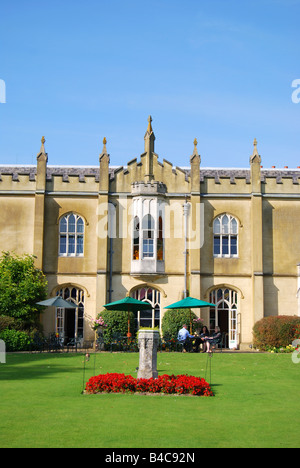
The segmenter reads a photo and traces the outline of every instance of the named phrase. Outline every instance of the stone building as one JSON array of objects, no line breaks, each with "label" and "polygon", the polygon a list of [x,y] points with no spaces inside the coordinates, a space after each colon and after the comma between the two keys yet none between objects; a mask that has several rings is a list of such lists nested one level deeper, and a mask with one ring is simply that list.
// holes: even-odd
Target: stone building
[{"label": "stone building", "polygon": [[61,295],[79,305],[79,309],[47,309],[42,317],[45,334],[56,332],[70,339],[74,337],[86,341],[94,339],[90,323],[102,309],[103,304],[120,299],[127,295],[150,302],[154,309],[136,314],[137,326],[160,326],[165,306],[179,300],[186,295],[217,303],[217,308],[197,311],[211,329],[218,324],[227,335],[227,347],[247,349],[252,341],[252,329],[255,322],[267,315],[300,315],[300,169],[263,169],[255,140],[248,168],[202,168],[196,139],[188,167],[175,167],[167,160],[160,161],[154,149],[155,138],[150,117],[145,137],[145,149],[139,160],[133,159],[123,167],[111,166],[105,138],[98,166],[50,166],[43,139],[36,166],[0,166],[1,239],[0,251],[35,254],[37,266],[45,271],[49,287],[49,296]]}]

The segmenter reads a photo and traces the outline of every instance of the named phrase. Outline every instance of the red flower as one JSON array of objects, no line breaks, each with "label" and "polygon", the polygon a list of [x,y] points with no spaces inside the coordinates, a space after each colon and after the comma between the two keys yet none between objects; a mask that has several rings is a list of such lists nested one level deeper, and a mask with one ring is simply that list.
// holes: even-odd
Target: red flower
[{"label": "red flower", "polygon": [[156,393],[179,394],[190,394],[200,396],[214,396],[209,385],[203,378],[185,375],[179,375],[177,376],[164,374],[156,379],[137,379],[129,375],[114,373],[108,373],[106,374],[97,376],[90,378],[86,385],[86,392],[93,394],[103,392],[112,393],[129,392],[141,392]]}]

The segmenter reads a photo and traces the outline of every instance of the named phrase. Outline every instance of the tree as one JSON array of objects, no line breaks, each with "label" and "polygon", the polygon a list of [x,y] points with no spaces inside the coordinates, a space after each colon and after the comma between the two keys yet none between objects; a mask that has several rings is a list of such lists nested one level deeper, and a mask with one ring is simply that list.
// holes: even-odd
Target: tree
[{"label": "tree", "polygon": [[43,311],[42,307],[35,304],[47,298],[47,283],[46,278],[42,271],[36,268],[34,263],[35,257],[27,254],[20,256],[8,252],[4,252],[0,258],[0,316],[12,317],[19,327],[25,329],[29,329],[35,326],[39,323],[39,314]]}]

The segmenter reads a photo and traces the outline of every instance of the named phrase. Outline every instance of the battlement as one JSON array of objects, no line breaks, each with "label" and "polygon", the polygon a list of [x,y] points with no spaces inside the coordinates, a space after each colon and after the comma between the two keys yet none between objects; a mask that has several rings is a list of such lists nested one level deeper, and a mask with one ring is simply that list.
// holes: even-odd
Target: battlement
[{"label": "battlement", "polygon": [[[156,181],[144,182],[143,178],[142,163],[137,163],[135,159],[125,167],[121,166],[110,166],[108,174],[111,192],[125,191],[134,195],[143,194],[163,194],[167,192],[179,192],[186,193],[190,191],[191,168],[185,167],[175,167],[166,160],[161,163],[156,160],[154,164],[154,173]],[[97,192],[100,178],[100,166],[54,166],[48,165],[46,171],[46,191],[52,192],[59,191],[83,192],[87,190]],[[243,193],[251,193],[251,168],[210,168],[200,167],[200,192],[208,194],[217,192],[224,193],[231,190]],[[261,188],[262,193],[285,192],[300,193],[300,168],[261,168],[260,176]],[[0,169],[0,192],[12,190],[17,191],[35,191],[37,175],[37,165],[2,165]]]},{"label": "battlement", "polygon": [[156,194],[159,195],[159,194],[163,195],[166,193],[167,189],[164,183],[153,181],[151,182],[134,182],[132,185],[132,194],[135,195],[152,195]]}]

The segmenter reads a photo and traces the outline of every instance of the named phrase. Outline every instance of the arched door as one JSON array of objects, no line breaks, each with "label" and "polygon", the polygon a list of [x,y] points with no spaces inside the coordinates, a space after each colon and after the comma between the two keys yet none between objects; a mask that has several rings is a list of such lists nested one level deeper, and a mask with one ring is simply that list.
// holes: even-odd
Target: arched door
[{"label": "arched door", "polygon": [[210,311],[210,330],[213,331],[217,325],[220,327],[222,333],[225,333],[226,337],[225,343],[225,347],[232,349],[238,347],[238,332],[237,328],[238,310],[238,293],[235,291],[228,288],[218,288],[210,292],[210,302],[217,305],[216,307],[212,307]]},{"label": "arched door", "polygon": [[84,290],[75,287],[70,286],[60,289],[57,293],[57,295],[68,301],[80,307],[75,309],[61,308],[56,308],[56,332],[59,336],[64,342],[66,344],[72,340],[82,340],[84,335]]}]

